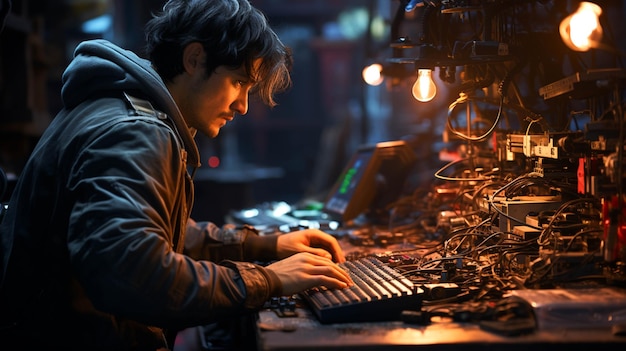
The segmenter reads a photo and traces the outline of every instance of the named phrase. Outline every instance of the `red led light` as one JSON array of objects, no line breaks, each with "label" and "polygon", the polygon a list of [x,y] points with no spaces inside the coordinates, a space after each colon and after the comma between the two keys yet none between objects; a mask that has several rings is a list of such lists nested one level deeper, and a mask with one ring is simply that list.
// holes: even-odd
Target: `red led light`
[{"label": "red led light", "polygon": [[219,157],[215,156],[211,156],[210,158],[209,156],[208,163],[209,167],[214,168],[218,167],[220,163],[220,161]]}]

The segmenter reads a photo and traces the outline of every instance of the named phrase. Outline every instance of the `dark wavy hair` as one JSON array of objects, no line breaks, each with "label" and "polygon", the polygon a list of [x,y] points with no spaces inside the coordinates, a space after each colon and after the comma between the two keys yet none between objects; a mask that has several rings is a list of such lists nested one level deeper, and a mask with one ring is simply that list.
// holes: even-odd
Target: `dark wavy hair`
[{"label": "dark wavy hair", "polygon": [[[146,25],[146,53],[160,76],[166,81],[172,81],[174,77],[183,72],[182,57],[183,50],[189,43],[200,42],[207,53],[206,70],[209,75],[219,66],[225,66],[234,69],[244,66],[252,79],[258,81],[252,94],[257,94],[266,105],[275,106],[274,95],[289,88],[291,84],[290,72],[292,64],[291,50],[284,45],[269,25],[265,15],[246,0],[170,0],[165,3],[161,12],[153,15]],[[252,72],[252,64],[256,58],[261,58],[262,62],[258,72]]]}]

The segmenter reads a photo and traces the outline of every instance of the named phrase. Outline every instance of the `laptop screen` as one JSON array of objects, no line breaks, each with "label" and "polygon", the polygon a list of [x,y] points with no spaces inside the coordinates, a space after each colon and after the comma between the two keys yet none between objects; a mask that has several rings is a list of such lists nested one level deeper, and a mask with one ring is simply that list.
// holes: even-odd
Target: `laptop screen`
[{"label": "laptop screen", "polygon": [[415,162],[415,156],[410,146],[403,141],[389,141],[361,147],[353,155],[345,167],[329,193],[324,205],[324,211],[345,221],[351,220],[362,214],[373,216],[377,211],[384,210],[385,206],[396,200],[402,191],[407,176]]}]

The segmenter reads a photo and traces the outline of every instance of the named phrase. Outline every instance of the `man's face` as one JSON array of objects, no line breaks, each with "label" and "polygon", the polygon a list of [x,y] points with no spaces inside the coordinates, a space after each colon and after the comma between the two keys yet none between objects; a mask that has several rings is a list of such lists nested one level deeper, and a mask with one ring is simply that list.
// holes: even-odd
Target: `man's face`
[{"label": "man's face", "polygon": [[[203,68],[194,71],[187,75],[184,82],[183,89],[179,89],[175,98],[181,112],[189,126],[212,138],[217,136],[221,127],[234,118],[235,114],[243,115],[247,113],[249,92],[256,82],[250,81],[250,76],[243,67],[233,70],[224,66],[220,66],[207,77]],[[258,58],[254,63],[253,68],[256,72],[262,60]],[[204,55],[200,60],[204,66]]]}]

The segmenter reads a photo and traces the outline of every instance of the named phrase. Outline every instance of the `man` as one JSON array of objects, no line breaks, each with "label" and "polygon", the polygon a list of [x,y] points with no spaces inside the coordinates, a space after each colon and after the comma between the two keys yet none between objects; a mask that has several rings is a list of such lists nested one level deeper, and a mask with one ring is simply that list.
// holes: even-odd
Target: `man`
[{"label": "man", "polygon": [[[199,167],[199,156],[193,137],[196,130],[214,138],[228,121],[247,112],[249,94],[256,94],[269,106],[275,105],[273,95],[289,86],[289,52],[270,28],[263,15],[245,0],[171,0],[146,26],[149,62],[102,39],[84,42],[77,46],[74,59],[64,72],[62,94],[64,107],[43,135],[20,176],[2,224],[0,244],[2,277],[0,296],[3,344],[78,350],[152,350],[171,347],[172,332],[225,319],[259,309],[271,296],[290,295],[318,285],[341,289],[352,284],[348,274],[335,263],[346,260],[335,238],[315,229],[279,235],[259,236],[250,228],[218,227],[210,223],[197,223],[189,218],[193,197],[193,170]],[[269,262],[265,267],[251,262]]]}]

